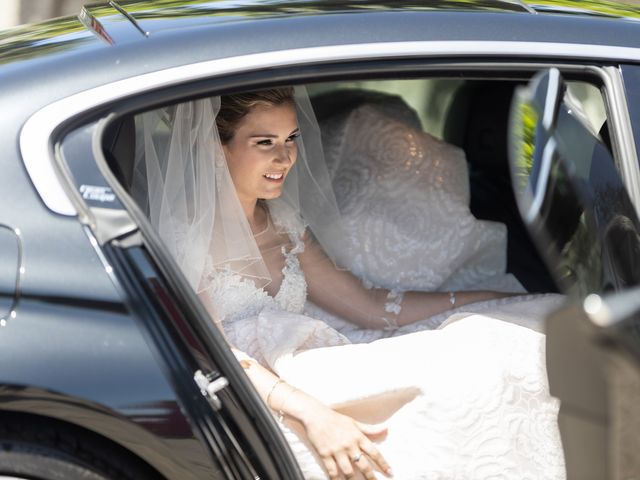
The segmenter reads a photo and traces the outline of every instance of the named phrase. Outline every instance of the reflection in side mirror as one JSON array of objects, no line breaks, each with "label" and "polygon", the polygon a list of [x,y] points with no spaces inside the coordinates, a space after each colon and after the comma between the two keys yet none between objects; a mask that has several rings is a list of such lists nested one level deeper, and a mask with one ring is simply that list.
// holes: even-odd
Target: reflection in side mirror
[{"label": "reflection in side mirror", "polygon": [[557,145],[552,135],[555,128],[555,122],[565,88],[558,70],[552,69],[535,76],[527,87],[519,87],[515,93],[510,118],[509,146],[511,163],[512,181],[523,217],[527,223],[532,223],[539,214],[548,182],[552,158],[555,153]]},{"label": "reflection in side mirror", "polygon": [[561,74],[553,69],[535,76],[528,86],[517,91],[512,106],[510,121],[510,161],[512,180],[519,209],[532,237],[556,282],[563,291],[582,299],[591,293],[601,294],[640,284],[640,268],[630,268],[640,262],[640,225],[610,152],[590,126],[586,124],[579,105],[567,94]]}]

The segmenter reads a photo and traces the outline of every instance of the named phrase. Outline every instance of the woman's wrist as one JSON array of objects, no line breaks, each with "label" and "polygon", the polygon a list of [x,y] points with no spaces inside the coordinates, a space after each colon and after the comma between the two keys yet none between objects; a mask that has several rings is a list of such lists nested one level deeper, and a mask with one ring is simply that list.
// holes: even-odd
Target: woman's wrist
[{"label": "woman's wrist", "polygon": [[283,394],[278,398],[278,402],[274,406],[279,414],[291,417],[301,422],[305,427],[318,418],[318,408],[323,409],[328,407],[309,395],[298,389],[287,384],[288,390],[281,392]]}]

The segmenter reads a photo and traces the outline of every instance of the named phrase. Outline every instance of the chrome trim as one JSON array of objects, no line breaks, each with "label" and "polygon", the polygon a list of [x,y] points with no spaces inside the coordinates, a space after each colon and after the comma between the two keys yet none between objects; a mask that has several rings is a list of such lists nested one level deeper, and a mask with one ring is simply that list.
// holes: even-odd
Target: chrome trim
[{"label": "chrome trim", "polygon": [[559,70],[555,68],[549,69],[547,93],[545,101],[544,112],[542,124],[547,131],[550,131],[556,115],[556,110],[555,106],[558,101],[558,97],[560,86],[560,74]]},{"label": "chrome trim", "polygon": [[[17,258],[16,271],[14,283],[14,291],[9,308],[4,312],[0,311],[0,327],[5,327],[8,321],[17,318],[17,308],[20,302],[23,277],[26,271],[24,264],[24,243],[22,237],[21,230],[18,228],[14,228],[4,223],[0,223],[0,229],[3,229],[12,232],[15,236],[17,248]],[[4,477],[0,476],[0,480]]]},{"label": "chrome trim", "polygon": [[537,42],[463,41],[418,41],[414,42],[394,42],[312,47],[253,54],[207,61],[175,67],[117,81],[76,94],[46,106],[31,116],[24,125],[20,134],[20,148],[27,171],[45,204],[56,213],[72,216],[77,213],[57,175],[50,140],[56,127],[75,116],[100,105],[142,92],[183,82],[259,69],[337,61],[423,57],[455,57],[492,56],[502,58],[516,57],[558,59],[562,58],[600,60],[640,61],[640,49],[625,47]]},{"label": "chrome trim", "polygon": [[607,90],[611,92],[610,99],[613,107],[610,113],[614,129],[611,133],[612,141],[616,136],[621,142],[613,142],[619,146],[619,159],[623,162],[616,162],[629,196],[635,208],[637,215],[640,219],[640,168],[638,164],[638,157],[628,110],[623,79],[619,67],[605,67],[604,70],[612,86]]},{"label": "chrome trim", "polygon": [[610,294],[603,297],[597,294],[591,294],[586,297],[583,302],[583,310],[592,323],[599,327],[608,328],[617,326],[623,322],[630,320],[640,312],[640,286],[635,286],[622,291]]},{"label": "chrome trim", "polygon": [[532,201],[526,214],[526,218],[525,219],[527,223],[533,223],[539,214],[546,195],[548,181],[550,174],[553,156],[556,150],[557,144],[554,138],[552,136],[545,146],[543,151],[540,172],[537,180],[535,192],[533,192]]}]

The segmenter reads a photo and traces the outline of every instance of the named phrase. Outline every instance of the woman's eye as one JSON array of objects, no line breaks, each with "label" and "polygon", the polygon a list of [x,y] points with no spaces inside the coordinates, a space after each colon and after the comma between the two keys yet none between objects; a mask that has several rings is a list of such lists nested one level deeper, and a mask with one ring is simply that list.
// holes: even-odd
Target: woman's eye
[{"label": "woman's eye", "polygon": [[264,139],[266,140],[261,140],[256,143],[259,145],[264,146],[268,146],[272,145],[272,141],[269,139]]},{"label": "woman's eye", "polygon": [[296,140],[300,135],[299,131],[298,133],[296,133],[287,138],[287,141],[292,142]]}]

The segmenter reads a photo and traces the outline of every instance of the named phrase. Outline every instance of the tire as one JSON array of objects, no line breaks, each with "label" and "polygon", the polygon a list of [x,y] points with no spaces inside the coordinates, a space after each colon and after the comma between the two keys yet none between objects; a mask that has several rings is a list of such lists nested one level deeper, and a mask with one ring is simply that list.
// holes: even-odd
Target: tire
[{"label": "tire", "polygon": [[18,479],[39,480],[147,480],[163,478],[155,470],[122,447],[102,437],[78,427],[55,420],[27,415],[14,414],[7,417],[0,417],[0,480]]},{"label": "tire", "polygon": [[4,441],[0,447],[0,480],[5,476],[12,478],[46,480],[110,480],[107,476],[80,462],[69,455],[43,446]]}]

